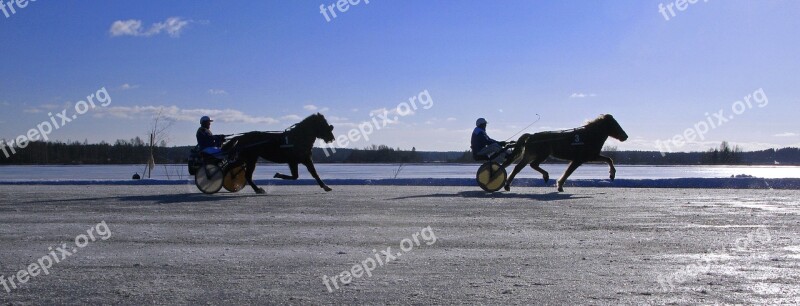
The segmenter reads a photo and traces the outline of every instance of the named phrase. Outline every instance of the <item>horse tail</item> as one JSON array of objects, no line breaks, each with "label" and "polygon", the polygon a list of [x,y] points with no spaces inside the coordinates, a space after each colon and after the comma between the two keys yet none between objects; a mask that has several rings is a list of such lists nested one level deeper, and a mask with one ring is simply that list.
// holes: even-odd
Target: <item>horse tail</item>
[{"label": "horse tail", "polygon": [[525,150],[526,144],[531,135],[526,133],[521,136],[520,137],[517,141],[513,149],[512,156],[509,157],[506,163],[510,164],[517,160],[518,159],[523,156]]}]

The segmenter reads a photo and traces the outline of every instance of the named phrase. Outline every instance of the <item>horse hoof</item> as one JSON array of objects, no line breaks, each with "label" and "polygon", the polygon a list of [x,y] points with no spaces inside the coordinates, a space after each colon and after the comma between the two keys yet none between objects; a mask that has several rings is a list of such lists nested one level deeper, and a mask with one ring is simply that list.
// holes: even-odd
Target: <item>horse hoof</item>
[{"label": "horse hoof", "polygon": [[558,186],[557,190],[559,191],[557,192],[564,192],[564,190],[562,186]]},{"label": "horse hoof", "polygon": [[266,192],[263,188],[259,188],[255,190],[256,194],[265,194]]},{"label": "horse hoof", "polygon": [[610,176],[610,180],[613,181],[615,180],[615,174],[612,173]]},{"label": "horse hoof", "polygon": [[510,185],[505,185],[504,188],[505,191],[509,191],[511,190]]},{"label": "horse hoof", "polygon": [[280,177],[280,173],[276,173],[273,177],[274,178],[279,178]]},{"label": "horse hoof", "polygon": [[332,190],[330,187],[326,186],[322,188],[327,192],[333,191]]}]

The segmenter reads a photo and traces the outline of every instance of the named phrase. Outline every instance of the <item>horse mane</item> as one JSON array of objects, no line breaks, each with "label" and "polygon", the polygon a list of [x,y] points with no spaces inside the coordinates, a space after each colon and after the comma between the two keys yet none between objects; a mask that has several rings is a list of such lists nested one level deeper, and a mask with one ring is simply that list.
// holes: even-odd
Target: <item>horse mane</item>
[{"label": "horse mane", "polygon": [[606,114],[601,114],[596,118],[587,122],[583,127],[589,128],[587,127],[593,127],[601,124],[607,120],[610,115]]},{"label": "horse mane", "polygon": [[322,114],[318,113],[315,114],[313,114],[307,117],[300,122],[295,125],[298,125],[305,124],[309,123],[313,121],[319,121],[320,119],[325,117]]},{"label": "horse mane", "polygon": [[287,132],[294,130],[297,126],[304,125],[304,126],[315,121],[319,120],[320,117],[324,118],[322,114],[318,113],[309,116],[305,118],[299,122],[292,125],[285,130]]}]

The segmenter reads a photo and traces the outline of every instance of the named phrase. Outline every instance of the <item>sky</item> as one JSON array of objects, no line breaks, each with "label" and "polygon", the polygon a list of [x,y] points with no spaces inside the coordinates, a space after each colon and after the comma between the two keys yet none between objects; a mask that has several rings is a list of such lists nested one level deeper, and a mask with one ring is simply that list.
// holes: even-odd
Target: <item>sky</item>
[{"label": "sky", "polygon": [[[34,1],[21,8],[5,1],[0,19],[0,137],[10,142],[33,129],[45,134],[44,122],[60,126],[47,134],[49,140],[97,142],[146,137],[153,119],[158,113],[174,123],[168,131],[168,145],[193,145],[200,116],[208,115],[215,119],[212,130],[215,134],[283,130],[310,114],[322,112],[352,149],[382,144],[409,150],[468,151],[476,118],[483,117],[489,121],[488,135],[502,141],[518,133],[575,128],[602,114],[613,114],[630,137],[626,143],[611,139],[606,143],[621,150],[704,151],[726,140],[747,150],[800,146],[798,71],[800,67],[800,1],[700,0],[693,4],[664,1],[399,1],[373,0],[339,8],[334,0],[252,1]],[[109,98],[86,109],[88,96]],[[410,99],[426,102],[409,111]],[[387,114],[392,123],[372,119]],[[68,122],[57,115],[65,111]]]}]

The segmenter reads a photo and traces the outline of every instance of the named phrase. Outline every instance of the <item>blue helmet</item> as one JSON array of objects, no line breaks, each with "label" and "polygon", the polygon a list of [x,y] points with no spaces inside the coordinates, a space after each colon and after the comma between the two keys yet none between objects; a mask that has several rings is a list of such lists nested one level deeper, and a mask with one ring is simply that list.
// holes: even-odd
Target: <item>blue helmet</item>
[{"label": "blue helmet", "polygon": [[202,118],[201,116],[200,123],[203,124],[205,122],[213,122],[213,120],[211,120],[209,116],[203,116]]},{"label": "blue helmet", "polygon": [[478,118],[476,122],[476,126],[480,126],[484,124],[485,124],[489,123],[483,118]]}]

